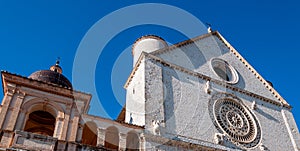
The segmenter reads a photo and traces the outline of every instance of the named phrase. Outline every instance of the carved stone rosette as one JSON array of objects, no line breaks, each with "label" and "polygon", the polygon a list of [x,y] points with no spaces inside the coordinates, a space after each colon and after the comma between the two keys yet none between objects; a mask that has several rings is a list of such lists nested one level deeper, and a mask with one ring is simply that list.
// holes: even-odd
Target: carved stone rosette
[{"label": "carved stone rosette", "polygon": [[257,119],[251,111],[244,105],[240,99],[230,94],[220,93],[213,96],[209,103],[209,107],[211,118],[212,118],[217,129],[227,137],[229,141],[241,148],[246,149],[254,148],[258,146],[260,142],[261,138],[261,129]]}]

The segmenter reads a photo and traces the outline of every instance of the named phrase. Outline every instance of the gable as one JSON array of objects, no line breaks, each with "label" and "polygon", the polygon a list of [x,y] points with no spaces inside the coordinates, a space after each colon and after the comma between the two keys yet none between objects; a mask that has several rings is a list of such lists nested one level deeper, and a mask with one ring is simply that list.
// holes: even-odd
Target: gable
[{"label": "gable", "polygon": [[[288,105],[288,104],[264,78],[260,75],[256,71],[233,47],[217,32],[212,32],[202,36],[176,44],[165,49],[158,50],[151,53],[151,54],[156,56],[167,62],[177,65],[191,71],[199,73],[207,76],[213,79],[220,80],[225,82],[229,85],[235,87],[254,93],[283,104]],[[236,81],[232,81],[226,82],[226,79],[222,79],[222,76],[218,75],[218,71],[213,68],[214,60],[218,60],[223,61],[236,73]]]}]

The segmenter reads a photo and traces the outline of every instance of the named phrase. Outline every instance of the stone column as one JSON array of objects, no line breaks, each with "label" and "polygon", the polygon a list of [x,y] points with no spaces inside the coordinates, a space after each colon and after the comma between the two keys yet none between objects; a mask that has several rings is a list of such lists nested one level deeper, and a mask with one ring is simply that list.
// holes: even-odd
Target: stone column
[{"label": "stone column", "polygon": [[70,116],[68,114],[64,114],[63,123],[62,128],[60,129],[62,129],[61,133],[60,140],[66,140],[67,130],[68,132],[69,118]]},{"label": "stone column", "polygon": [[16,123],[15,130],[22,130],[23,126],[24,125],[26,121],[25,120],[26,116],[24,115],[26,115],[24,111],[25,110],[20,110],[17,122]]},{"label": "stone column", "polygon": [[105,136],[106,130],[105,129],[97,128],[97,146],[104,146],[105,144]]},{"label": "stone column", "polygon": [[145,151],[146,149],[145,145],[146,146],[145,142],[145,138],[144,133],[141,133],[140,136],[139,141],[140,139],[140,143],[138,144],[140,144],[139,149],[141,151]]},{"label": "stone column", "polygon": [[127,134],[119,133],[119,150],[121,151],[125,151],[126,149],[126,140]]},{"label": "stone column", "polygon": [[78,125],[78,129],[76,139],[76,141],[81,143],[82,139],[83,127],[84,126],[79,123]]},{"label": "stone column", "polygon": [[70,121],[69,125],[70,124],[69,128],[70,128],[69,132],[70,130],[70,135],[68,140],[71,142],[75,142],[76,140],[77,133],[78,129],[79,125],[78,127],[79,118],[79,117],[77,116],[73,117],[74,118]]},{"label": "stone column", "polygon": [[61,139],[63,127],[64,115],[64,113],[63,112],[59,111],[57,116],[56,119],[55,128],[54,132],[53,137],[58,138],[60,141]]}]

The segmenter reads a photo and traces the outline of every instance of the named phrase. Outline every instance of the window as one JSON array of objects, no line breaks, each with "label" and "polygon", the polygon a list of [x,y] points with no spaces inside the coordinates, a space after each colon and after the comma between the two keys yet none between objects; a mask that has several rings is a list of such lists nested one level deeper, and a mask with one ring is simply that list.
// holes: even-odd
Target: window
[{"label": "window", "polygon": [[43,111],[35,111],[31,113],[30,113],[24,129],[24,131],[30,132],[38,134],[46,135],[51,136],[53,136],[54,131],[55,127],[55,123],[56,121],[55,117],[51,114],[47,112]]},{"label": "window", "polygon": [[221,59],[217,58],[215,58],[211,60],[211,66],[215,74],[222,80],[227,82],[228,83],[234,84],[238,82],[238,75],[235,69],[225,61]]}]

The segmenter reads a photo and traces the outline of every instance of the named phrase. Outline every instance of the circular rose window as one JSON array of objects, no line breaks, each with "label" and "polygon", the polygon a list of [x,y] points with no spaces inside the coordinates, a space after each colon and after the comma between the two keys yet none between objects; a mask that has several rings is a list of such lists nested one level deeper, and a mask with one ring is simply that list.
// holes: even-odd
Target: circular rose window
[{"label": "circular rose window", "polygon": [[255,147],[259,144],[261,137],[261,130],[257,120],[251,111],[247,107],[242,104],[240,100],[228,94],[219,94],[220,96],[216,99],[210,100],[211,115],[213,119],[215,124],[220,131],[227,136],[228,140],[240,147],[248,149]]},{"label": "circular rose window", "polygon": [[221,59],[217,58],[213,58],[211,61],[211,66],[215,74],[224,81],[228,82],[226,83],[230,83],[234,84],[238,82],[238,75],[235,69],[225,61]]}]

